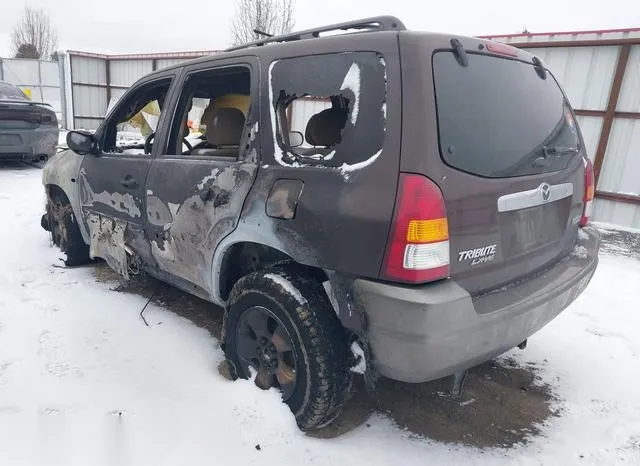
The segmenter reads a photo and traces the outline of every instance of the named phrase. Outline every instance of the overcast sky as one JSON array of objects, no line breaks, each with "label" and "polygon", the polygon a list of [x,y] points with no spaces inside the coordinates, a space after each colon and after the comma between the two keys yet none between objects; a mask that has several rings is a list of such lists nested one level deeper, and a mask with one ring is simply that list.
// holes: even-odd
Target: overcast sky
[{"label": "overcast sky", "polygon": [[[195,1],[175,0],[111,0],[105,1],[83,0],[3,0],[0,9],[0,57],[10,55],[10,34],[18,17],[26,4],[47,9],[59,35],[59,48],[108,53],[130,53],[220,49],[230,45],[229,25],[234,13],[234,0]],[[640,0],[530,0],[519,5],[513,0],[298,0],[296,10],[296,28],[304,28],[381,14],[390,14],[398,17],[411,29],[474,35],[520,32],[524,27],[533,32],[640,27]]]}]

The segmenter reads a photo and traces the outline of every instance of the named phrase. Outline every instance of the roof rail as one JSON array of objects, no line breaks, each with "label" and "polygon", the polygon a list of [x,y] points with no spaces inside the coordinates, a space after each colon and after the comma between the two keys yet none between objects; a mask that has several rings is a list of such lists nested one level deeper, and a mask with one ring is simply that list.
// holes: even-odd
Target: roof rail
[{"label": "roof rail", "polygon": [[398,18],[391,16],[379,16],[369,18],[334,24],[305,30],[267,38],[253,42],[229,48],[224,51],[230,51],[239,50],[255,46],[260,46],[275,43],[288,42],[321,37],[321,33],[336,31],[345,31],[354,29],[380,31],[399,30],[406,30],[405,26]]}]

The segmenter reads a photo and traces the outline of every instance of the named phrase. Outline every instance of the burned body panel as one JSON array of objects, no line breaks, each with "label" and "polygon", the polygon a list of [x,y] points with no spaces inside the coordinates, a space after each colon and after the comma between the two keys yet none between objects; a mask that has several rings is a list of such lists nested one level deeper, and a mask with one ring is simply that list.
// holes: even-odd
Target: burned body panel
[{"label": "burned body panel", "polygon": [[205,160],[186,160],[163,158],[155,162],[150,172],[147,187],[147,201],[148,235],[154,260],[162,271],[175,275],[196,285],[209,292],[212,290],[211,269],[214,252],[220,241],[235,229],[245,199],[257,172],[257,164],[248,162],[233,162]]},{"label": "burned body panel", "polygon": [[115,155],[108,154],[100,156],[85,156],[76,183],[84,221],[89,234],[90,258],[100,257],[106,260],[110,266],[124,277],[128,279],[128,266],[129,258],[139,257],[143,263],[153,264],[154,260],[145,235],[145,204],[144,187],[151,161],[150,156],[128,156],[123,154]]},{"label": "burned body panel", "polygon": [[127,256],[125,246],[125,232],[127,225],[126,221],[111,218],[92,213],[87,216],[87,223],[90,233],[90,257],[93,258],[99,257],[104,259],[111,268],[125,278],[129,278],[127,263]]},{"label": "burned body panel", "polygon": [[[57,186],[63,190],[69,200],[76,218],[81,219],[83,218],[81,201],[77,181],[79,177],[83,160],[85,156],[77,154],[69,150],[57,154],[49,160],[43,169],[42,178],[42,182],[44,186]],[[82,221],[77,222],[84,241],[89,245],[89,233],[86,224]]]},{"label": "burned body panel", "polygon": [[[347,45],[343,41],[326,39],[315,54],[301,53],[302,44],[291,44],[278,55],[269,55],[262,61],[263,71],[262,90],[270,99],[261,101],[261,121],[262,163],[258,178],[245,207],[252,205],[252,199],[259,207],[244,214],[239,228],[233,235],[250,236],[248,222],[266,224],[276,237],[271,243],[301,264],[329,270],[339,270],[347,275],[378,278],[381,266],[396,194],[399,159],[394,155],[400,151],[400,65],[396,38],[382,34],[366,38],[365,49],[377,52],[353,52],[353,44]],[[276,112],[279,96],[300,96],[305,94],[320,96],[340,96],[349,100],[341,141],[320,159],[291,155],[292,151],[284,144]],[[304,185],[293,219],[265,219],[264,214],[266,197],[277,179],[299,180]]]}]

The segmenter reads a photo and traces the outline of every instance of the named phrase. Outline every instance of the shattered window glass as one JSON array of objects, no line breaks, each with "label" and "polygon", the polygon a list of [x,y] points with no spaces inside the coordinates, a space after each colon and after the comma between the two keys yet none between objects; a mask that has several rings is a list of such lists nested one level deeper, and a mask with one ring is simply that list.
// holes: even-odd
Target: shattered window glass
[{"label": "shattered window glass", "polygon": [[373,52],[350,52],[277,60],[269,66],[271,124],[274,129],[274,157],[277,163],[290,166],[319,165],[349,171],[371,164],[381,153],[385,138],[386,116],[386,73],[384,60],[380,54]]}]

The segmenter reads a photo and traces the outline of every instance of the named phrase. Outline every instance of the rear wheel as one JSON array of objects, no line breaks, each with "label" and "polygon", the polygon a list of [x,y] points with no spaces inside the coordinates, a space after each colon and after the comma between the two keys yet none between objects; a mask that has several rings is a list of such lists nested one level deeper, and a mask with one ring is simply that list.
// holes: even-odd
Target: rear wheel
[{"label": "rear wheel", "polygon": [[247,378],[255,371],[255,384],[262,389],[276,388],[280,390],[284,402],[288,404],[300,428],[306,430],[322,427],[337,418],[350,391],[352,374],[349,369],[348,337],[336,316],[321,286],[316,282],[294,273],[293,269],[276,269],[265,272],[257,272],[240,279],[233,288],[225,318],[225,350],[228,359],[239,377]]},{"label": "rear wheel", "polygon": [[45,217],[42,221],[42,226],[51,233],[53,243],[67,256],[65,263],[68,266],[81,265],[90,262],[89,251],[89,247],[84,241],[71,206],[67,198],[62,194],[54,192],[48,198]]}]

